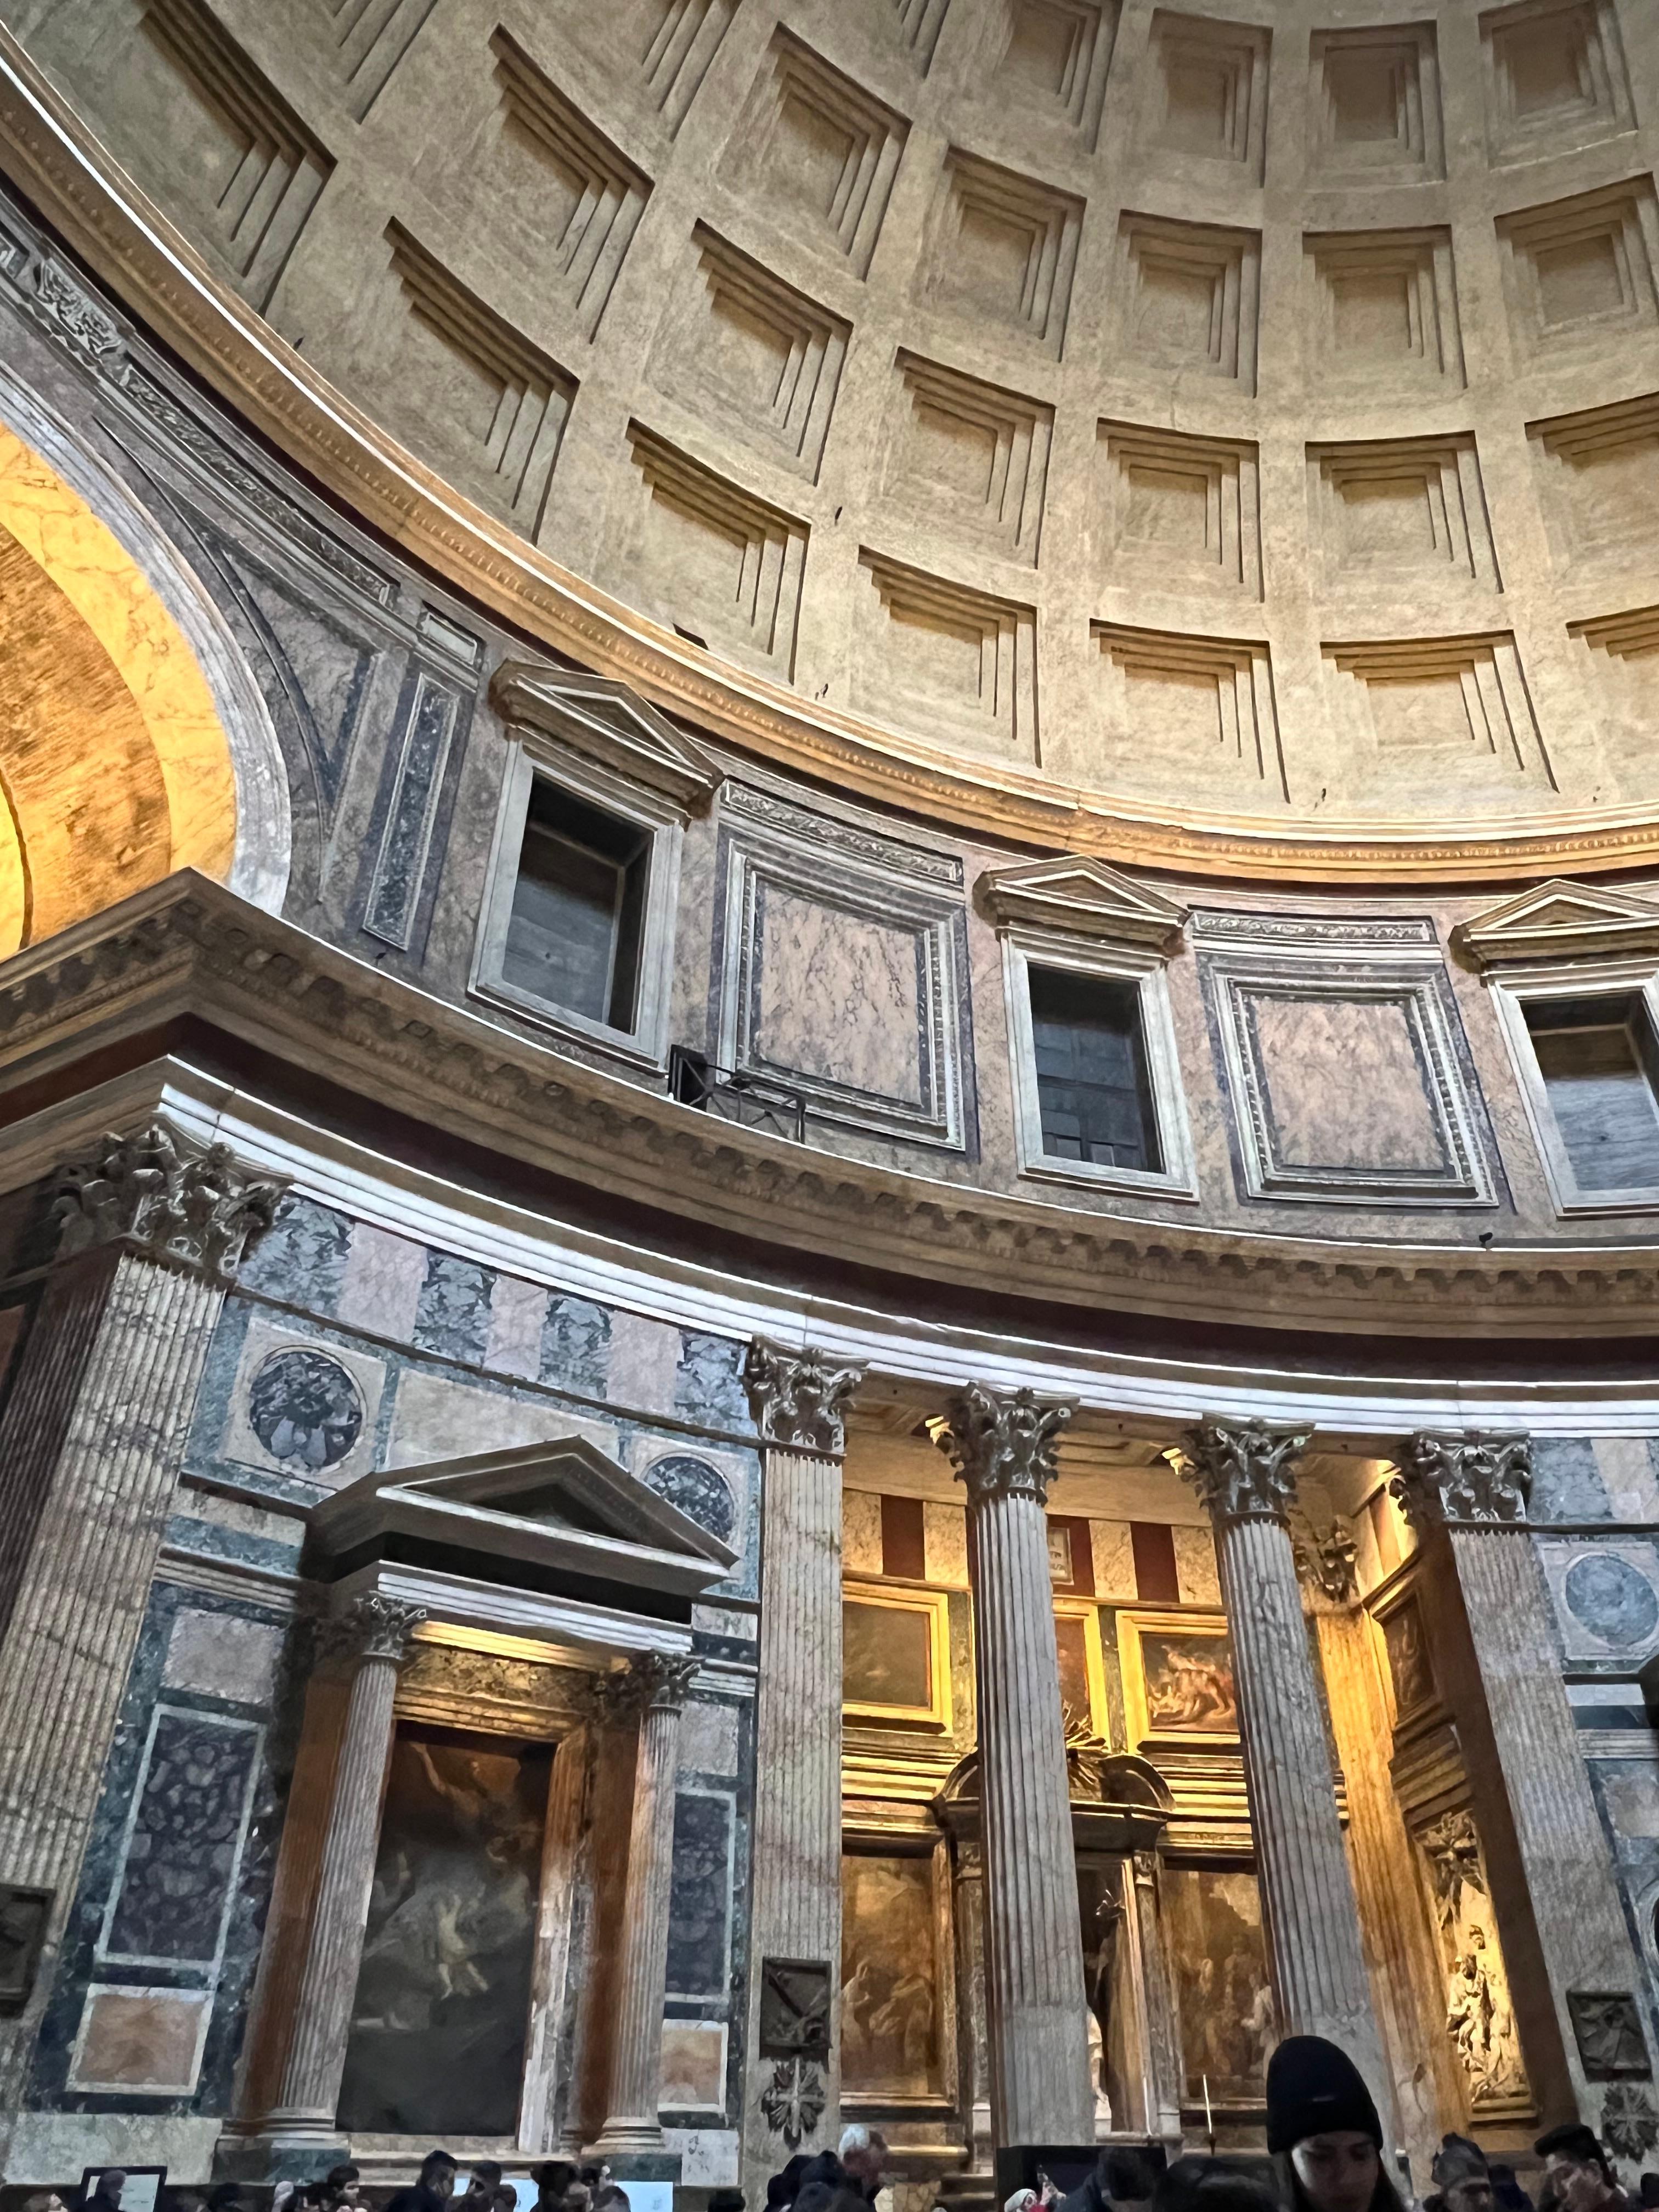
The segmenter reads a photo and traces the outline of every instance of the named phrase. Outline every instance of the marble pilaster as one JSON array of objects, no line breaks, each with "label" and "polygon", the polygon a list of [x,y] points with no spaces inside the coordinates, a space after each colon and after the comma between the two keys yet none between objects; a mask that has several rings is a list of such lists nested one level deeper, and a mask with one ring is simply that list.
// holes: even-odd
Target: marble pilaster
[{"label": "marble pilaster", "polygon": [[0,2114],[14,2112],[81,1866],[122,1694],[149,1595],[212,1334],[236,1265],[270,1224],[283,1185],[252,1178],[222,1145],[193,1152],[161,1121],[131,1135],[106,1135],[54,1178],[48,1234],[55,1249],[0,1426],[0,1881],[50,1892],[52,1901],[34,1995],[20,2017],[0,2023]]},{"label": "marble pilaster", "polygon": [[986,1978],[983,1861],[978,1836],[957,1840],[955,1865],[953,1924],[957,1951],[957,1984],[962,1998],[958,2007],[958,2070],[963,2106],[968,2117],[972,2172],[990,2172],[994,2155],[990,2102],[990,2070]]},{"label": "marble pilaster", "polygon": [[1324,2035],[1346,2050],[1368,2079],[1387,2125],[1394,2101],[1376,2020],[1354,1888],[1346,1851],[1324,1718],[1303,1611],[1288,1517],[1295,1493],[1297,1464],[1308,1437],[1252,1422],[1233,1425],[1206,1418],[1186,1437],[1183,1471],[1201,1496],[1215,1523],[1224,1601],[1231,1638],[1249,1809],[1282,2033]]},{"label": "marble pilaster", "polygon": [[558,2149],[558,2045],[568,1993],[580,1855],[593,1764],[592,1729],[582,1724],[561,1739],[554,1755],[544,1829],[532,1984],[531,2012],[517,2142],[519,2152],[532,2159],[546,2156]]},{"label": "marble pilaster", "polygon": [[[1560,1671],[1547,1586],[1527,1525],[1533,1474],[1528,1437],[1420,1432],[1404,1453],[1394,1493],[1428,1542],[1443,1541],[1461,1599],[1480,1692],[1459,1714],[1473,1766],[1499,1786],[1475,1802],[1483,1843],[1497,1864],[1514,1848],[1528,1926],[1505,1933],[1528,2069],[1543,2094],[1570,2093],[1585,2122],[1600,2128],[1604,2090],[1588,2067],[1572,2020],[1569,1992],[1587,1990],[1628,1998],[1654,2054],[1644,1974],[1628,1932],[1613,1868]],[[1546,1996],[1559,2055],[1537,2048]]]},{"label": "marble pilaster", "polygon": [[684,1702],[696,1668],[695,1660],[645,1653],[631,1662],[621,1691],[638,1709],[638,1740],[622,1931],[616,1977],[617,2023],[612,2045],[607,2118],[592,2149],[597,2158],[659,2154],[665,2143],[659,2113],[679,1732]]},{"label": "marble pilaster", "polygon": [[1181,2140],[1182,2063],[1168,1948],[1163,1933],[1156,1851],[1135,1851],[1127,1865],[1124,1892],[1129,1978],[1135,2001],[1129,2009],[1129,2027],[1139,2047],[1133,2054],[1143,2109],[1139,2119],[1143,2130],[1176,2146]]},{"label": "marble pilaster", "polygon": [[277,2141],[295,2146],[332,2142],[374,1869],[384,1790],[392,1747],[398,1667],[422,1612],[378,1595],[367,1595],[325,1625],[325,1643],[349,1670],[349,1686],[325,1816],[315,1894],[294,2002],[293,2024],[273,2108],[264,2117],[265,2130]]},{"label": "marble pilaster", "polygon": [[993,2134],[997,2146],[1089,2142],[1096,2132],[1067,1771],[1044,1506],[1054,1471],[1055,1437],[1072,1410],[1023,1391],[1000,1395],[975,1383],[952,1407],[938,1437],[967,1488],[975,1538],[970,1561],[975,1639]]},{"label": "marble pilaster", "polygon": [[[758,1340],[749,1348],[744,1379],[764,1449],[750,1986],[743,2130],[743,2182],[752,2203],[763,2195],[765,2180],[793,2152],[833,2147],[839,2130],[838,2005],[842,1912],[842,1472],[845,1409],[862,1377],[860,1368],[835,1366],[811,1348],[795,1352]],[[826,2015],[818,2032],[788,2048],[771,2034],[783,2010],[769,1988],[768,1962],[775,1959],[821,1969]]]}]

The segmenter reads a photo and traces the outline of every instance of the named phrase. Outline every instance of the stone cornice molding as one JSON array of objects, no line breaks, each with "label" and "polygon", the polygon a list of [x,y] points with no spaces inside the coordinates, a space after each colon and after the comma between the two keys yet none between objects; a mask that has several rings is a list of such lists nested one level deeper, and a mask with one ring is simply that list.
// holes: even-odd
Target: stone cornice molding
[{"label": "stone cornice molding", "polygon": [[1056,1471],[1057,1439],[1075,1410],[1071,1403],[1042,1398],[1027,1388],[1000,1393],[975,1382],[950,1404],[945,1421],[934,1430],[934,1440],[950,1459],[975,1508],[1004,1497],[1024,1497],[1043,1506]]},{"label": "stone cornice molding", "polygon": [[510,731],[536,731],[637,783],[656,790],[687,815],[705,812],[722,780],[722,771],[710,757],[656,710],[614,679],[572,673],[543,664],[516,660],[503,663],[490,684],[490,700]]},{"label": "stone cornice molding", "polygon": [[1538,884],[1456,926],[1452,941],[1486,972],[1500,971],[1507,967],[1659,954],[1659,905],[1651,898],[1619,886],[1577,884],[1556,878]]},{"label": "stone cornice molding", "polygon": [[845,1449],[845,1412],[862,1380],[865,1370],[858,1365],[833,1366],[823,1353],[808,1346],[797,1352],[757,1338],[747,1348],[743,1377],[756,1424],[767,1443],[840,1455]]},{"label": "stone cornice molding", "polygon": [[993,920],[1000,926],[1017,924],[1091,939],[1100,943],[1149,951],[1168,958],[1181,946],[1190,909],[1152,886],[1134,881],[1096,859],[1066,856],[989,872],[980,878],[978,896]]},{"label": "stone cornice molding", "polygon": [[1298,830],[1221,813],[1177,817],[1002,763],[972,769],[956,754],[825,708],[696,648],[579,579],[446,483],[338,392],[230,289],[127,176],[12,33],[0,29],[0,137],[8,174],[132,312],[257,429],[364,521],[523,633],[755,752],[828,783],[992,837],[1234,878],[1443,882],[1528,877],[1571,867],[1632,867],[1659,860],[1659,823],[1641,809],[1563,811],[1555,823],[1474,835],[1454,819],[1401,830]]},{"label": "stone cornice molding", "polygon": [[191,1152],[165,1121],[158,1119],[132,1134],[106,1133],[87,1157],[64,1164],[55,1179],[51,1210],[58,1225],[58,1255],[68,1259],[95,1247],[120,1243],[151,1259],[228,1277],[272,1224],[287,1182],[257,1177],[235,1160],[228,1146],[216,1143],[204,1152]]},{"label": "stone cornice molding", "polygon": [[304,1072],[468,1142],[627,1200],[801,1255],[822,1252],[874,1271],[1019,1297],[1232,1324],[1247,1310],[1266,1325],[1315,1327],[1323,1332],[1608,1336],[1659,1329],[1659,1245],[1547,1246],[1487,1251],[1428,1245],[1343,1244],[1109,1215],[932,1179],[810,1149],[706,1116],[576,1061],[378,970],[187,870],[6,963],[0,973],[0,1117],[6,1091],[185,1018],[218,1027]]},{"label": "stone cornice molding", "polygon": [[1533,1477],[1530,1437],[1524,1435],[1493,1436],[1476,1431],[1446,1433],[1422,1431],[1413,1437],[1390,1490],[1412,1524],[1423,1532],[1437,1526],[1468,1524],[1498,1526],[1525,1522],[1530,1502]]},{"label": "stone cornice molding", "polygon": [[1295,1497],[1299,1459],[1309,1441],[1310,1431],[1273,1428],[1260,1421],[1231,1423],[1206,1415],[1184,1438],[1180,1469],[1218,1523],[1246,1519],[1267,1519],[1285,1523]]},{"label": "stone cornice molding", "polygon": [[319,1624],[319,1644],[322,1655],[337,1661],[379,1660],[401,1663],[414,1631],[427,1617],[426,1608],[410,1605],[378,1592],[369,1592],[356,1597],[341,1613],[327,1617]]}]

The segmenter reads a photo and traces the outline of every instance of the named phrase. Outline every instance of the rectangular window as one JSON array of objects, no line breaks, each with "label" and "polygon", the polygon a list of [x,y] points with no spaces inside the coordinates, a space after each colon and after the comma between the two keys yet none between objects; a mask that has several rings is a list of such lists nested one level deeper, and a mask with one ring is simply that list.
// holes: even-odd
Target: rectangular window
[{"label": "rectangular window", "polygon": [[1621,994],[1592,1000],[1528,1000],[1522,1008],[1547,1096],[1577,1186],[1583,1194],[1659,1187],[1659,1059],[1647,1010],[1639,994]]},{"label": "rectangular window", "polygon": [[532,786],[502,960],[502,981],[538,999],[626,1033],[635,1029],[651,842],[650,832],[574,795],[544,776],[536,775]]},{"label": "rectangular window", "polygon": [[1048,1156],[1157,1173],[1164,1167],[1152,1103],[1139,990],[1133,981],[1031,965],[1029,969],[1030,1009],[1043,1152]]}]

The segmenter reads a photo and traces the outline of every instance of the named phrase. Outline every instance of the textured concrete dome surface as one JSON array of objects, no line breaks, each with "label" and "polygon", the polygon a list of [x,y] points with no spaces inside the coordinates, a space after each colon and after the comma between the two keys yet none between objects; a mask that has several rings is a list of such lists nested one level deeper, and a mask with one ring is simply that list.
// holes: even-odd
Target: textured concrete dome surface
[{"label": "textured concrete dome surface", "polygon": [[588,655],[798,765],[1000,830],[1233,872],[1497,874],[1652,857],[1659,627],[1659,10],[1596,0],[1404,6],[1372,0],[1218,0],[1201,12],[1106,0],[9,0],[0,15],[147,194],[289,345],[269,373],[341,392],[446,488],[447,551],[485,530],[580,608]]}]

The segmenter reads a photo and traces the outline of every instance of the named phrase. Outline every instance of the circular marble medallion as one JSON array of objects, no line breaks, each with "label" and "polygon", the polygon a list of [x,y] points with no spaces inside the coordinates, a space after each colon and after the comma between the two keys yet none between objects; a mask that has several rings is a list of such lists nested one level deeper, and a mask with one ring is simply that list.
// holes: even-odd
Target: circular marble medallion
[{"label": "circular marble medallion", "polygon": [[691,1455],[674,1455],[655,1462],[644,1473],[643,1480],[672,1505],[723,1541],[730,1541],[735,1525],[735,1506],[729,1484],[712,1463]]},{"label": "circular marble medallion", "polygon": [[277,1461],[314,1472],[339,1464],[349,1455],[362,1433],[364,1418],[363,1399],[353,1376],[341,1362],[322,1352],[294,1349],[277,1352],[264,1359],[255,1376],[249,1397],[248,1420],[263,1447]]},{"label": "circular marble medallion", "polygon": [[1659,1625],[1659,1595],[1635,1566],[1616,1554],[1597,1553],[1579,1558],[1568,1571],[1564,1587],[1566,1603],[1574,1618],[1603,1642],[1621,1646],[1635,1645],[1647,1639]]}]

